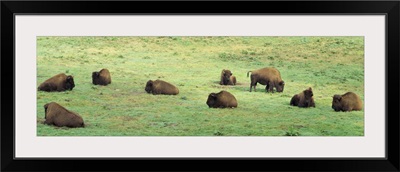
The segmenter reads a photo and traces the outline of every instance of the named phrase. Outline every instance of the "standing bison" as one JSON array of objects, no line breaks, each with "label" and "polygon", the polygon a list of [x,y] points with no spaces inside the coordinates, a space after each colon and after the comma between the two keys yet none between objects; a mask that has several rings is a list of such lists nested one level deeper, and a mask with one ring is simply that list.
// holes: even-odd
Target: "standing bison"
[{"label": "standing bison", "polygon": [[209,94],[206,104],[210,107],[208,108],[234,108],[238,106],[238,104],[236,98],[230,93],[226,91],[221,91],[218,93],[213,93]]},{"label": "standing bison", "polygon": [[220,85],[236,85],[236,78],[230,70],[227,70],[223,69],[221,73]]},{"label": "standing bison", "polygon": [[46,92],[59,91],[72,90],[75,86],[73,76],[70,75],[68,76],[63,73],[58,74],[48,79],[41,84],[39,85],[38,90],[41,91],[48,91]]},{"label": "standing bison", "polygon": [[103,86],[110,84],[111,82],[111,77],[110,73],[108,69],[103,69],[98,72],[96,72],[96,71],[92,73],[92,83],[95,85],[105,85]]},{"label": "standing bison", "polygon": [[178,88],[171,84],[165,81],[159,80],[154,80],[156,81],[149,80],[146,85],[145,90],[147,93],[151,93],[154,95],[158,94],[173,95],[177,95],[179,92]]},{"label": "standing bison", "polygon": [[259,83],[263,85],[266,85],[266,88],[265,88],[267,92],[273,92],[273,88],[275,87],[277,92],[283,92],[285,83],[284,82],[281,78],[280,72],[275,68],[271,67],[265,67],[267,68],[257,69],[259,70],[250,71],[247,73],[247,77],[248,77],[250,72],[251,72],[251,79],[250,88],[250,92],[252,91],[252,87],[254,87],[254,91],[256,91],[256,87],[257,83]]},{"label": "standing bison", "polygon": [[308,107],[315,107],[315,103],[313,99],[313,92],[311,87],[309,87],[309,88],[305,90],[300,93],[293,96],[290,102],[290,105],[295,106],[307,108]]},{"label": "standing bison", "polygon": [[352,92],[347,92],[346,94],[340,95],[337,94],[333,96],[332,107],[335,111],[347,111],[358,110],[362,110],[362,102],[359,96],[356,94]]},{"label": "standing bison", "polygon": [[76,113],[68,110],[60,105],[54,102],[52,102],[44,105],[45,113],[45,124],[58,126],[59,127],[84,127],[84,122],[81,116],[80,116]]}]

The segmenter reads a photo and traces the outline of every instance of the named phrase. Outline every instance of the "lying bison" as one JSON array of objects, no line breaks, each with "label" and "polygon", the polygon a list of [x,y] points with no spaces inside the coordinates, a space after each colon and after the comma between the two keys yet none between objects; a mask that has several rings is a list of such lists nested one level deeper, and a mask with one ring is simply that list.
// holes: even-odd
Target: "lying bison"
[{"label": "lying bison", "polygon": [[251,72],[251,79],[250,88],[250,92],[252,91],[252,87],[254,87],[254,91],[256,91],[256,87],[257,83],[259,83],[263,85],[266,85],[266,91],[273,92],[273,88],[275,87],[277,92],[283,92],[285,83],[284,82],[281,78],[280,72],[275,68],[271,67],[265,67],[267,68],[257,69],[259,70],[250,71],[247,73],[247,77],[248,77],[250,72]]},{"label": "lying bison", "polygon": [[226,91],[221,91],[218,93],[213,93],[209,94],[206,104],[210,107],[208,108],[233,108],[237,107],[238,104],[236,98],[230,93]]},{"label": "lying bison", "polygon": [[96,72],[96,71],[92,73],[92,83],[95,85],[107,85],[111,83],[111,77],[110,73],[108,69],[103,69],[98,72]]},{"label": "lying bison", "polygon": [[313,92],[311,87],[309,87],[309,88],[305,90],[300,93],[293,96],[290,102],[290,105],[295,106],[308,108],[306,107],[315,107],[315,103],[313,99]]},{"label": "lying bison", "polygon": [[167,82],[160,80],[154,80],[156,81],[149,80],[146,85],[145,90],[147,93],[151,93],[154,95],[158,94],[173,95],[177,95],[179,92],[178,88],[171,84]]},{"label": "lying bison", "polygon": [[223,69],[221,73],[220,85],[236,85],[236,78],[230,70],[227,70]]},{"label": "lying bison", "polygon": [[337,95],[337,94],[333,96],[332,107],[335,111],[347,111],[358,110],[362,110],[362,102],[359,96],[352,92],[348,92],[342,95]]},{"label": "lying bison", "polygon": [[44,105],[45,113],[45,124],[58,126],[59,127],[84,127],[84,122],[81,116],[74,112],[70,111],[66,109],[60,105],[54,102],[52,102]]},{"label": "lying bison", "polygon": [[54,91],[59,91],[72,90],[75,86],[73,76],[70,75],[68,76],[63,73],[61,73],[59,74],[54,76],[48,79],[41,84],[39,85],[38,90],[41,91],[45,91],[49,92]]}]

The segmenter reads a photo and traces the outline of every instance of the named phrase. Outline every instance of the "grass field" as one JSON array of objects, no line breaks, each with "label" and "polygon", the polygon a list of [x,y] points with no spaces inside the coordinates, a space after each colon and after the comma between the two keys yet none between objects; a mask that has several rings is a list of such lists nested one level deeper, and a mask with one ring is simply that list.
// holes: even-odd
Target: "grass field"
[{"label": "grass field", "polygon": [[[357,93],[364,102],[364,37],[37,37],[37,86],[47,79],[59,73],[65,73],[74,77],[76,87],[71,91],[61,92],[37,92],[37,136],[43,136],[364,136],[364,111],[336,112],[331,108],[332,96],[350,91]],[[43,105],[53,101],[83,116],[86,128],[69,128],[44,125],[44,110]],[[265,93],[265,86],[258,84],[256,92],[249,92],[250,80],[246,75],[248,71],[265,67],[275,67],[280,71],[285,84],[284,93]],[[224,90],[231,92],[238,101],[238,109],[212,109],[205,104],[209,93]],[[179,88],[180,93],[175,96],[147,94],[144,89],[146,81],[160,79],[170,82]],[[298,93],[312,86],[316,108],[299,108],[288,105],[293,95]],[[111,72],[112,84],[105,86],[96,86],[91,83],[91,73],[106,67]],[[219,86],[220,73],[222,69],[230,69],[239,83],[235,86]]]}]

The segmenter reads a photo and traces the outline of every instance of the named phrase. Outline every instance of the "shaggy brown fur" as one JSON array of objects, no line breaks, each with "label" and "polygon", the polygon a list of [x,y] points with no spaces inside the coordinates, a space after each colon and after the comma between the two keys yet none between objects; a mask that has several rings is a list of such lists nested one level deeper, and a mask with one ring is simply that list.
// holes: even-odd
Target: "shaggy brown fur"
[{"label": "shaggy brown fur", "polygon": [[293,96],[290,102],[290,105],[294,106],[303,107],[315,107],[315,103],[312,96],[313,96],[313,92],[311,87],[309,87],[309,88],[305,90],[300,93]]},{"label": "shaggy brown fur", "polygon": [[218,93],[213,93],[209,94],[206,104],[210,107],[208,108],[229,108],[227,107],[234,108],[238,106],[238,104],[236,98],[230,93],[226,91],[221,91]]},{"label": "shaggy brown fur", "polygon": [[252,87],[254,87],[254,91],[256,91],[256,87],[257,83],[259,83],[263,85],[266,85],[266,88],[265,88],[267,92],[273,92],[273,88],[275,87],[277,92],[283,92],[285,83],[284,82],[281,78],[280,72],[275,68],[271,67],[265,67],[267,68],[257,69],[259,70],[249,71],[247,74],[247,76],[249,76],[249,72],[251,72],[251,79],[250,88],[250,92],[252,91]]},{"label": "shaggy brown fur", "polygon": [[76,113],[68,110],[60,105],[54,102],[52,102],[44,105],[45,113],[45,119],[46,119],[44,123],[50,125],[54,125],[60,127],[84,127],[84,122],[81,116],[80,116]]},{"label": "shaggy brown fur", "polygon": [[39,85],[38,90],[41,91],[49,91],[47,92],[55,91],[59,91],[72,90],[75,86],[73,76],[70,75],[68,76],[63,73],[61,73],[59,74],[54,76],[48,79],[41,84]]},{"label": "shaggy brown fur", "polygon": [[356,94],[352,92],[348,92],[342,95],[337,95],[337,94],[333,96],[332,107],[335,111],[347,111],[358,110],[362,110],[362,106],[363,106],[362,102],[359,96]]},{"label": "shaggy brown fur", "polygon": [[220,85],[236,85],[236,78],[230,70],[227,70],[223,69],[221,73]]},{"label": "shaggy brown fur", "polygon": [[109,70],[104,68],[105,69],[103,69],[98,72],[93,72],[92,75],[92,83],[95,85],[107,85],[111,83],[111,76]]},{"label": "shaggy brown fur", "polygon": [[179,92],[178,88],[171,84],[167,82],[160,80],[154,80],[156,81],[149,80],[146,85],[145,90],[148,93],[152,93],[153,95],[160,94],[171,95],[175,95],[179,94]]}]

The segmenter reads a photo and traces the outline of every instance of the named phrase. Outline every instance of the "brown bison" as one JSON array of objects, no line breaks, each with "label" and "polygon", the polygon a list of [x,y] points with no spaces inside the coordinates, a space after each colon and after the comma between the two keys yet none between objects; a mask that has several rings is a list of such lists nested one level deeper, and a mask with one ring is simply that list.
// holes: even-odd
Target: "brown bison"
[{"label": "brown bison", "polygon": [[303,107],[315,107],[315,103],[313,99],[313,92],[311,87],[309,87],[309,88],[305,90],[300,93],[293,96],[290,102],[290,105],[294,106]]},{"label": "brown bison", "polygon": [[263,85],[266,85],[266,91],[273,92],[273,88],[275,87],[277,92],[283,92],[285,83],[284,82],[281,78],[280,72],[275,68],[271,67],[265,67],[267,68],[257,69],[259,70],[250,71],[247,73],[247,77],[248,77],[250,72],[251,72],[251,79],[250,88],[250,92],[252,91],[252,87],[254,87],[254,91],[256,91],[256,87],[257,83],[259,83]]},{"label": "brown bison", "polygon": [[230,70],[227,70],[223,69],[221,73],[220,85],[236,85],[236,78]]},{"label": "brown bison", "polygon": [[96,71],[92,73],[92,83],[95,85],[107,85],[111,83],[111,77],[110,73],[108,69],[103,69],[98,72],[96,72]]},{"label": "brown bison", "polygon": [[76,113],[68,110],[60,105],[54,102],[52,102],[44,105],[45,113],[45,124],[58,126],[59,127],[84,127],[84,122],[81,116],[80,116]]},{"label": "brown bison", "polygon": [[213,93],[209,94],[206,104],[210,107],[208,108],[229,108],[227,107],[233,108],[237,107],[238,104],[236,98],[230,93],[226,91],[221,91],[218,93]]},{"label": "brown bison", "polygon": [[154,80],[156,81],[149,80],[146,85],[145,90],[147,93],[151,93],[154,95],[158,94],[173,95],[177,95],[179,92],[178,88],[171,84],[165,81],[159,80]]},{"label": "brown bison", "polygon": [[63,73],[61,73],[59,74],[54,76],[48,79],[41,84],[39,85],[38,90],[41,91],[49,91],[47,92],[55,91],[59,91],[72,90],[75,86],[73,76],[70,75],[68,76]]},{"label": "brown bison", "polygon": [[348,92],[342,95],[337,95],[337,94],[333,96],[332,107],[335,111],[347,111],[358,110],[362,110],[362,102],[359,96],[352,92]]}]

